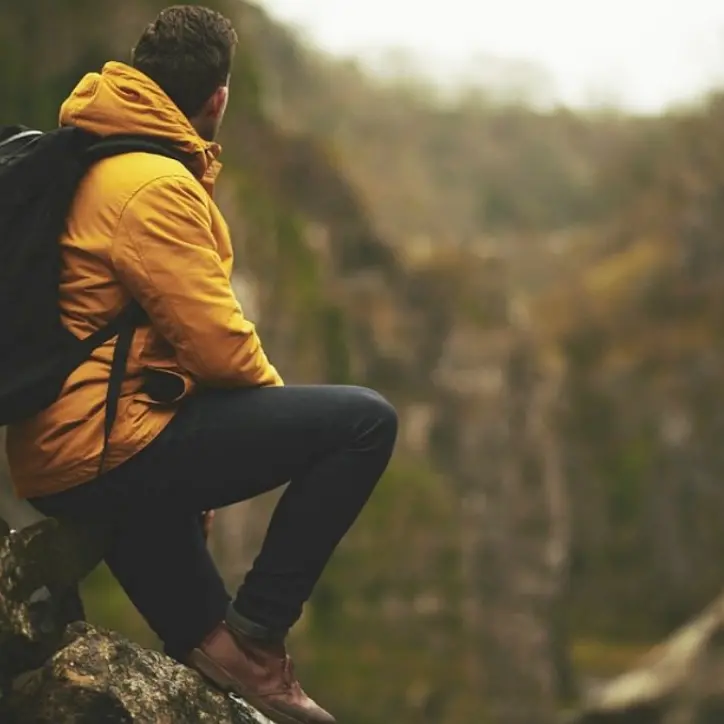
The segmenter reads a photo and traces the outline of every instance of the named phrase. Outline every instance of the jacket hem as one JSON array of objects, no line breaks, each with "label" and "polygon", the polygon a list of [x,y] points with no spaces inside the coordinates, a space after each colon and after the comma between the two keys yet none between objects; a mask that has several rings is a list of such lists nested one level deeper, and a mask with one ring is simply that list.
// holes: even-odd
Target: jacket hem
[{"label": "jacket hem", "polygon": [[[45,473],[25,476],[13,475],[13,485],[16,497],[20,499],[28,499],[42,497],[62,492],[92,481],[97,478],[101,456],[97,455],[92,458],[83,460],[61,470],[56,469]],[[109,446],[103,471],[108,472],[126,462],[140,452],[159,436],[176,414],[159,418],[156,423],[142,438],[128,442],[122,445]]]}]

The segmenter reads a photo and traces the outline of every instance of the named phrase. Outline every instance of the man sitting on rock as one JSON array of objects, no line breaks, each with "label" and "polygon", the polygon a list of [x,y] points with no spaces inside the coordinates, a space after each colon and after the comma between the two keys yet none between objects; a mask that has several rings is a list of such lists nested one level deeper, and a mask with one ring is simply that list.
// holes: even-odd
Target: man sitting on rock
[{"label": "man sitting on rock", "polygon": [[[104,451],[104,406],[115,342],[105,343],[69,377],[58,400],[38,416],[9,428],[7,446],[16,491],[44,514],[80,523],[103,523],[111,534],[105,561],[172,656],[194,668],[224,690],[240,695],[276,722],[322,723],[335,720],[300,689],[283,643],[338,543],[355,521],[389,462],[398,429],[395,410],[372,390],[346,386],[286,386],[265,355],[254,325],[246,318],[231,288],[232,248],[228,228],[212,198],[220,147],[214,142],[228,103],[230,70],[238,38],[228,19],[199,5],[166,8],[145,31],[134,49],[132,65],[109,61],[102,70],[85,76],[61,107],[60,122],[102,135],[137,134],[171,141],[193,158],[191,165],[160,155],[133,152],[95,163],[79,188],[62,241],[62,270],[60,298],[64,323],[77,337],[85,337],[112,319],[133,298],[142,306],[149,320],[133,336],[112,436]],[[235,597],[231,601],[205,544],[203,513],[255,497],[287,483],[258,556]],[[103,473],[97,473],[105,451]]]}]

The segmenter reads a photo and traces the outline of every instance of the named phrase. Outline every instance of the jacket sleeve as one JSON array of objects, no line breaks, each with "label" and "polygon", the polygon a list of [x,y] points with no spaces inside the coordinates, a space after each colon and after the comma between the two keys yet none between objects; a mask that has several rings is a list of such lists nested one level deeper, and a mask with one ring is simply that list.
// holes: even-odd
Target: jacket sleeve
[{"label": "jacket sleeve", "polygon": [[112,261],[121,282],[148,313],[152,325],[174,346],[179,364],[200,382],[213,386],[278,386],[284,385],[277,371],[268,361],[253,323],[245,318],[221,261],[212,231],[210,210],[202,188],[191,178],[174,176],[154,180],[136,193],[123,209],[111,254]]}]

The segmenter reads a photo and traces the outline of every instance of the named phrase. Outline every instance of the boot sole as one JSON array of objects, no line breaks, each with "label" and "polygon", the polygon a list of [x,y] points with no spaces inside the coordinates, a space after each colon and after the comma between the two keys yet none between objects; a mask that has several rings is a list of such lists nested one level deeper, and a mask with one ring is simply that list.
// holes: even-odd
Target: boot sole
[{"label": "boot sole", "polygon": [[194,657],[194,662],[199,672],[212,684],[227,694],[234,694],[238,696],[276,724],[311,724],[308,719],[295,718],[283,712],[273,709],[261,699],[245,691],[239,687],[234,678],[225,670],[201,652],[197,650]]}]

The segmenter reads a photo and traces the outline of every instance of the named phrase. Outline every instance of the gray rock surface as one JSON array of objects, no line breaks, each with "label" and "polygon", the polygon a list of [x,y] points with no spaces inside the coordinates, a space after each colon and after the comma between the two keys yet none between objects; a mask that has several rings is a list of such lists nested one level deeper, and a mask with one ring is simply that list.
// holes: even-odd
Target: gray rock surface
[{"label": "gray rock surface", "polygon": [[102,559],[103,540],[98,531],[69,529],[48,518],[12,534],[5,522],[0,519],[0,721],[4,724],[156,724],[272,724],[266,718],[242,702],[230,699],[205,682],[198,674],[157,652],[144,649],[113,632],[97,629],[84,622],[76,584]]},{"label": "gray rock surface", "polygon": [[127,724],[266,724],[270,721],[242,703],[233,701],[206,684],[198,674],[157,652],[148,651],[112,632],[100,630],[84,623],[75,623],[68,628],[59,650],[40,668],[18,679],[12,689],[0,703],[0,721],[39,724]]}]

